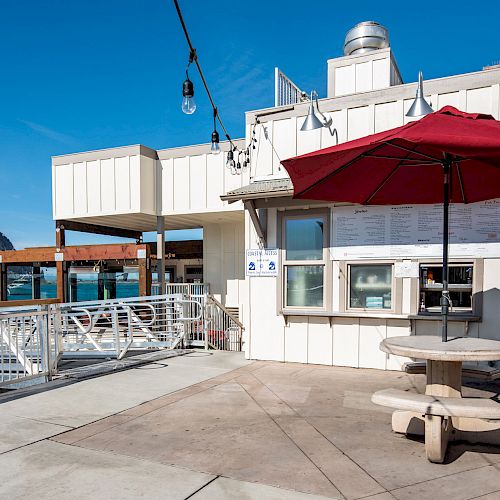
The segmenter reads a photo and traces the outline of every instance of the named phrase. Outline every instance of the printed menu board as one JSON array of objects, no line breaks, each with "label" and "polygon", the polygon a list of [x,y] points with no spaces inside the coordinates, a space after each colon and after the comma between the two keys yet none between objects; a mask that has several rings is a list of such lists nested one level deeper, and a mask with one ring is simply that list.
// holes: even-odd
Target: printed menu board
[{"label": "printed menu board", "polygon": [[[360,206],[333,207],[333,245],[331,249],[331,258],[335,260],[346,260],[360,258],[396,258],[419,257],[440,257],[442,253],[443,229],[443,207],[439,204],[434,205]],[[500,256],[500,199],[476,203],[450,205],[450,257],[485,257]]]}]

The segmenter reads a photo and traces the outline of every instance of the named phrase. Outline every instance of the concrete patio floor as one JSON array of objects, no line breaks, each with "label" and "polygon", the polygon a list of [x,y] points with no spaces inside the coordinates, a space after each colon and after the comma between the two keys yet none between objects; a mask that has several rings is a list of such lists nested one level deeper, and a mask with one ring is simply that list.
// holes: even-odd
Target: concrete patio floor
[{"label": "concrete patio floor", "polygon": [[[391,410],[371,404],[370,397],[374,391],[389,387],[423,391],[424,376],[410,376],[404,373],[270,362],[248,362],[238,353],[200,351],[0,404],[0,497],[13,499],[35,494],[37,498],[106,499],[130,498],[207,499],[292,499],[337,498],[382,500],[395,499],[500,499],[500,448],[452,443],[445,465],[432,464],[426,461],[423,443],[391,433]],[[464,392],[486,396],[498,392],[498,385],[470,383]]]}]

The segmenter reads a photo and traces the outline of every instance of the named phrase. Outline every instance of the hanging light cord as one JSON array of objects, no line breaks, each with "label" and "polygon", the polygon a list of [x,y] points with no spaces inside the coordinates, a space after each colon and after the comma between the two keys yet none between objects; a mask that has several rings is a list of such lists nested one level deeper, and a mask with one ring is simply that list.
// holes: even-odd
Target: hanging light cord
[{"label": "hanging light cord", "polygon": [[173,0],[175,5],[176,10],[190,50],[190,57],[189,55],[190,62],[194,61],[196,65],[202,81],[206,91],[215,115],[228,141],[230,142],[232,149],[237,149],[230,137],[223,123],[219,114],[211,93],[200,65],[197,57],[196,50],[193,46],[179,5],[178,0]]}]

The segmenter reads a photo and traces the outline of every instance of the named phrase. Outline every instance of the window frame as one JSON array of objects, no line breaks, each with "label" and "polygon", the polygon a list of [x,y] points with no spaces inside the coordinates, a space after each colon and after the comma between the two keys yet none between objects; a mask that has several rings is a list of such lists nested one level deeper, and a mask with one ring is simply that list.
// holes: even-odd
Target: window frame
[{"label": "window frame", "polygon": [[[280,228],[279,241],[281,242],[280,251],[280,266],[278,304],[278,310],[282,311],[291,312],[311,311],[312,312],[326,312],[331,310],[332,296],[332,272],[330,255],[331,215],[331,210],[324,208],[318,209],[290,210],[285,210],[280,213],[279,230]],[[292,219],[310,219],[319,217],[323,218],[323,251],[321,260],[287,260],[286,255],[286,221]],[[323,304],[321,307],[317,306],[295,306],[287,304],[287,282],[288,278],[287,267],[300,267],[302,266],[318,266],[323,268]]]},{"label": "window frame", "polygon": [[[470,315],[479,314],[482,305],[478,297],[482,291],[483,268],[481,259],[462,259],[456,258],[449,262],[449,267],[472,267],[471,299],[471,308],[455,308],[451,307],[449,311],[449,315]],[[426,289],[422,287],[421,278],[421,271],[422,267],[442,267],[442,260],[436,259],[419,259],[419,276],[417,282],[417,315],[428,315],[437,316],[441,315],[441,308],[437,306],[435,310],[430,310],[420,311],[421,294],[425,293]],[[453,292],[453,284],[449,284],[449,290]],[[441,291],[443,288],[437,288],[433,291]]]},{"label": "window frame", "polygon": [[[395,314],[399,308],[397,302],[399,301],[397,283],[394,270],[395,265],[395,261],[379,261],[381,262],[373,261],[348,261],[346,264],[346,274],[345,307],[346,312],[380,313]],[[351,267],[362,266],[366,267],[369,266],[387,266],[391,268],[391,308],[377,308],[355,307],[351,307]]]}]

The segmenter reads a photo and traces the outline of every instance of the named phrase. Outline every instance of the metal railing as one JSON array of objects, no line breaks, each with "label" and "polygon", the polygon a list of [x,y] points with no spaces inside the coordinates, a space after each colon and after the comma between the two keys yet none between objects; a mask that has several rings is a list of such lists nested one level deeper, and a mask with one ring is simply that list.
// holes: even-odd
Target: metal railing
[{"label": "metal railing", "polygon": [[87,352],[117,355],[117,359],[123,358],[130,349],[166,348],[173,349],[185,343],[189,323],[201,321],[203,313],[202,305],[196,300],[183,298],[181,294],[171,295],[139,297],[102,301],[80,302],[57,305],[56,328],[58,332],[59,352]]},{"label": "metal railing", "polygon": [[309,100],[307,94],[299,89],[277,66],[275,69],[275,106],[281,106],[299,103]]},{"label": "metal railing", "polygon": [[[209,291],[210,293],[209,285],[204,283],[167,283],[165,295],[177,295],[181,294],[187,297],[208,295]],[[158,283],[152,283],[152,295],[160,295],[160,288]]]},{"label": "metal railing", "polygon": [[43,382],[49,378],[54,368],[54,362],[56,358],[56,344],[51,325],[52,316],[48,306],[43,306],[36,309],[12,311],[5,313],[0,311],[0,387],[13,387],[17,384],[18,386],[41,378]]},{"label": "metal railing", "polygon": [[171,349],[196,346],[224,350],[241,351],[243,326],[236,317],[208,292],[208,286],[201,284],[169,284],[169,294],[165,295],[45,305],[31,308],[4,310],[0,313],[0,389],[13,384],[26,385],[32,380],[46,381],[56,372],[59,359],[64,355],[90,357],[102,356],[107,358],[114,357],[121,360],[131,349]]},{"label": "metal railing", "polygon": [[238,351],[242,351],[242,335],[244,328],[241,322],[236,318],[218,301],[210,294],[207,298],[205,306],[205,316],[204,321],[206,336],[206,344],[210,347],[221,350]]},{"label": "metal railing", "polygon": [[[209,284],[203,283],[168,283],[166,286],[166,296],[170,297],[181,298],[192,301],[190,308],[196,308],[198,306],[194,302],[199,303],[204,312],[206,300],[209,294],[210,290]],[[204,321],[202,317],[198,320],[195,320],[186,325],[186,336],[185,338],[187,346],[194,347],[205,347]],[[155,282],[152,286],[153,293],[159,293],[159,285]],[[194,316],[192,309],[189,312],[191,316]]]}]

